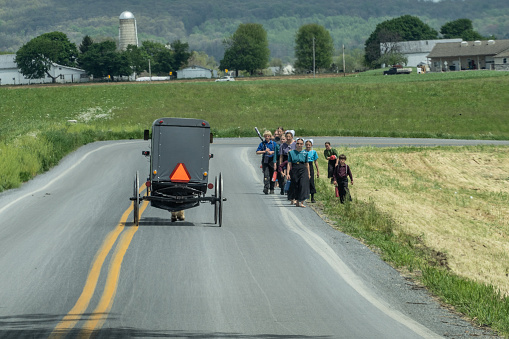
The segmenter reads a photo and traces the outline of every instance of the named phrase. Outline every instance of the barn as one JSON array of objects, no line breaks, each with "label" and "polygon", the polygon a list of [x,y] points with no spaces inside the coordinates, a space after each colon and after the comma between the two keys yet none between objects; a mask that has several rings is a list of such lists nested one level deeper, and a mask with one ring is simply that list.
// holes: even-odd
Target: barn
[{"label": "barn", "polygon": [[437,44],[433,49],[428,56],[432,63],[431,68],[432,71],[449,71],[472,70],[484,69],[489,70],[509,70],[509,39],[504,40],[487,40],[465,41],[454,43]]},{"label": "barn", "polygon": [[429,40],[410,41],[396,42],[386,42],[380,44],[380,51],[382,55],[388,52],[397,52],[403,54],[408,60],[406,65],[411,67],[415,67],[421,64],[427,64],[427,55],[432,51],[434,47],[438,44],[453,42],[460,42],[463,40],[458,38],[459,39],[451,39]]},{"label": "barn", "polygon": [[[38,79],[29,79],[23,76],[20,72],[15,61],[15,54],[8,54],[4,55],[0,55],[0,85],[23,85],[36,84],[51,83],[53,82],[52,78],[46,75],[44,78]],[[84,70],[77,68],[53,64],[49,72],[52,76],[57,77],[56,82],[59,83],[74,83],[87,82],[89,78]]]},{"label": "barn", "polygon": [[217,78],[217,72],[216,70],[212,70],[204,67],[194,65],[177,71],[177,79],[184,79],[205,78],[209,78],[207,79],[213,78],[211,77]]}]

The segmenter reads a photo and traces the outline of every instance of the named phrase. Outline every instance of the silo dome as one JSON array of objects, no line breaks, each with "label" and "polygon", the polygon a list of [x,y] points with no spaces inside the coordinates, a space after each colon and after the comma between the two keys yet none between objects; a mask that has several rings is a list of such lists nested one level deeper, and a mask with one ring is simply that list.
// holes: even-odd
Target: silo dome
[{"label": "silo dome", "polygon": [[126,50],[127,46],[130,45],[138,46],[138,40],[137,33],[136,20],[133,14],[128,11],[123,11],[119,17],[119,50]]},{"label": "silo dome", "polygon": [[132,13],[128,11],[124,11],[124,13],[123,11],[119,17],[119,19],[135,19],[133,14]]}]

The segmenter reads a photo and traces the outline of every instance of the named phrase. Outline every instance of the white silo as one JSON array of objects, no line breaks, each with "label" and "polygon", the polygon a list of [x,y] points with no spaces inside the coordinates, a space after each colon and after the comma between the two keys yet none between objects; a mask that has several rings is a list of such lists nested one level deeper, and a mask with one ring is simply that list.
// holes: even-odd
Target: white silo
[{"label": "white silo", "polygon": [[128,11],[124,11],[119,18],[119,50],[126,50],[128,45],[133,45],[138,46],[137,28],[136,24],[136,20],[133,14]]}]

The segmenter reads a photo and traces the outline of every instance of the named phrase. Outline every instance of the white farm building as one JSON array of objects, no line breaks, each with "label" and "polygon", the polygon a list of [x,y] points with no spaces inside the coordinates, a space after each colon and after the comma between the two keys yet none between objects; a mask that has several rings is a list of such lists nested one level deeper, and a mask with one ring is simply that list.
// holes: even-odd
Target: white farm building
[{"label": "white farm building", "polygon": [[[23,85],[36,84],[51,83],[53,82],[52,78],[47,75],[43,78],[39,79],[27,79],[20,72],[15,61],[15,54],[7,54],[5,55],[0,55],[0,85]],[[87,82],[89,78],[84,70],[77,68],[53,64],[49,72],[52,76],[57,77],[56,82],[59,83],[74,83]]]},{"label": "white farm building", "polygon": [[194,65],[177,71],[177,79],[187,79],[206,78],[210,79],[211,78],[217,78],[218,76],[217,71],[206,68],[199,66]]},{"label": "white farm building", "polygon": [[461,42],[463,39],[441,39],[437,40],[426,40],[412,41],[396,42],[380,43],[380,50],[382,55],[386,51],[393,51],[398,52],[404,55],[408,60],[407,66],[414,67],[422,63],[424,64],[428,64],[427,57],[428,55],[433,49],[437,44],[455,42]]}]

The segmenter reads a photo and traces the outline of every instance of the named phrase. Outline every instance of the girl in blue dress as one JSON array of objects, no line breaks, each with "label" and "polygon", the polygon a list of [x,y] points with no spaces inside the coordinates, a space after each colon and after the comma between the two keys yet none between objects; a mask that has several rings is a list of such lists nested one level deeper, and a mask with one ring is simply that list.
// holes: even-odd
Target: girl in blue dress
[{"label": "girl in blue dress", "polygon": [[309,139],[305,141],[306,152],[308,153],[308,160],[310,173],[309,186],[309,192],[311,196],[311,203],[315,203],[314,195],[316,192],[314,177],[314,167],[316,167],[316,177],[319,178],[319,171],[318,164],[317,159],[318,161],[318,155],[316,151],[312,149],[313,145],[313,139]]},{"label": "girl in blue dress", "polygon": [[288,155],[287,179],[291,181],[289,193],[288,192],[289,198],[297,207],[307,207],[302,203],[309,198],[309,184],[310,174],[308,158],[308,154],[304,149],[304,141],[302,138],[298,138],[296,142],[296,149],[289,152]]}]

